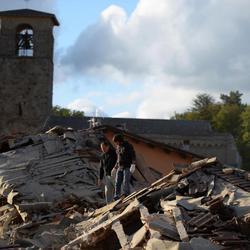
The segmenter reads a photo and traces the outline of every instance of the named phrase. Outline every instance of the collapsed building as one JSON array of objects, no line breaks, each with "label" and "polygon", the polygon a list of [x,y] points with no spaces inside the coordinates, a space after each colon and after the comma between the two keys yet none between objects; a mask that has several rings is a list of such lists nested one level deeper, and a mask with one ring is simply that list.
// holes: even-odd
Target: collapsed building
[{"label": "collapsed building", "polygon": [[[97,137],[92,137],[91,134],[84,134],[59,128],[55,128],[47,133],[43,134],[13,138],[6,138],[1,142],[6,146],[1,149],[7,152],[0,154],[0,173],[1,227],[1,238],[11,240],[22,238],[22,230],[29,231],[32,235],[30,239],[40,241],[46,240],[41,234],[33,229],[41,226],[45,223],[52,220],[56,220],[61,221],[64,213],[70,212],[70,205],[79,206],[84,209],[92,208],[93,209],[104,204],[101,194],[101,190],[97,187],[96,183],[99,164],[99,153],[97,149],[100,146]],[[30,245],[42,246],[31,241]],[[27,246],[29,240],[26,240],[25,246]],[[44,227],[50,227],[48,224]]]},{"label": "collapsed building", "polygon": [[149,187],[133,193],[127,197],[97,210],[85,220],[72,227],[74,239],[62,248],[64,249],[145,249],[149,250],[166,249],[244,249],[249,249],[249,215],[250,202],[249,197],[250,185],[248,173],[230,168],[224,168],[213,158],[195,162],[186,167],[182,166],[177,167],[168,175],[153,183]]},{"label": "collapsed building", "polygon": [[[249,249],[249,212],[250,200],[249,194],[250,188],[249,173],[239,169],[225,167],[214,158],[207,158],[182,150],[129,133],[124,136],[134,145],[137,156],[137,170],[133,173],[134,181],[131,194],[105,206],[102,191],[96,184],[98,176],[100,155],[99,146],[102,140],[109,140],[113,133],[121,131],[116,128],[102,126],[97,128],[78,131],[56,127],[43,134],[15,137],[7,137],[0,139],[0,147],[2,152],[0,156],[0,248],[60,249],[200,249],[201,244],[205,249]],[[156,162],[157,157],[162,160]],[[147,157],[143,152],[151,156]]]},{"label": "collapsed building", "polygon": [[[219,161],[236,166],[240,164],[238,155],[232,136],[214,133],[207,122],[195,122],[160,120],[100,118],[96,120],[86,117],[82,119],[53,117],[49,115],[52,105],[53,63],[53,27],[60,24],[53,14],[32,10],[24,10],[0,11],[0,61],[2,66],[0,70],[0,112],[1,116],[0,127],[0,249],[111,249],[215,249],[249,249],[249,194],[250,182],[249,173],[238,169],[225,167]],[[124,134],[126,139],[135,147],[137,159],[136,170],[133,174],[134,180],[131,194],[105,206],[102,189],[96,186],[98,176],[100,155],[99,146],[103,139],[111,141],[112,136],[118,132]],[[52,128],[45,133],[36,135],[35,131],[41,131],[42,127]],[[214,159],[207,156],[217,156],[220,161]],[[58,124],[66,127],[53,127]],[[89,126],[89,119],[94,126]]]}]

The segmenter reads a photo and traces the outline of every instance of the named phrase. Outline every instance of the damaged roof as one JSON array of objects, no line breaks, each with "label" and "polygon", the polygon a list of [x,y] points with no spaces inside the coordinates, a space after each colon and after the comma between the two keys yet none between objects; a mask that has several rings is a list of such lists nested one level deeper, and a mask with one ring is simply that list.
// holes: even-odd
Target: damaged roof
[{"label": "damaged roof", "polygon": [[196,159],[201,159],[206,157],[189,151],[183,150],[179,148],[160,142],[141,136],[140,135],[119,129],[118,128],[107,125],[102,125],[104,126],[101,126],[93,128],[94,130],[99,131],[104,131],[109,130],[115,133],[123,134],[126,137],[124,138],[129,138],[135,141],[135,142],[139,142],[139,141],[144,143],[151,147],[154,147],[159,148],[167,152],[175,152],[179,154],[184,157],[189,156]]},{"label": "damaged roof", "polygon": [[99,145],[104,135],[100,130],[76,131],[59,127],[55,127],[46,133],[15,138],[9,137],[3,142],[8,144],[8,150],[0,155],[0,248],[5,249],[16,248],[49,249],[94,249],[98,250],[139,249],[153,250],[160,249],[188,249],[192,250],[205,249],[249,249],[250,215],[250,173],[239,169],[224,167],[214,158],[207,158],[188,164],[177,164],[169,174],[161,178],[156,178],[152,183],[141,183],[135,179],[131,194],[105,206],[101,193],[101,189],[96,185],[99,165]]},{"label": "damaged roof", "polygon": [[[101,125],[107,125],[115,127],[119,127],[124,125],[127,130],[133,133],[138,134],[151,134],[174,135],[199,136],[206,135],[210,135],[214,134],[211,127],[210,123],[207,121],[196,121],[178,120],[156,119],[149,119],[127,118],[118,118],[102,117],[98,117],[96,121],[100,121]],[[88,117],[88,116],[81,118],[72,117],[68,117],[50,116],[45,125],[45,130],[46,130],[59,124],[65,127],[71,127],[76,130],[81,129],[85,129],[89,128],[89,121],[94,117]]]},{"label": "damaged roof", "polygon": [[150,186],[97,210],[85,220],[70,228],[75,234],[75,238],[61,249],[95,249],[102,250],[107,249],[111,250],[122,249],[144,249],[148,250],[169,249],[205,250],[234,249],[249,249],[250,245],[249,235],[250,223],[250,196],[249,191],[250,185],[249,176],[246,172],[233,169],[224,168],[213,158],[195,162],[185,167],[177,168],[168,175],[155,182]]}]

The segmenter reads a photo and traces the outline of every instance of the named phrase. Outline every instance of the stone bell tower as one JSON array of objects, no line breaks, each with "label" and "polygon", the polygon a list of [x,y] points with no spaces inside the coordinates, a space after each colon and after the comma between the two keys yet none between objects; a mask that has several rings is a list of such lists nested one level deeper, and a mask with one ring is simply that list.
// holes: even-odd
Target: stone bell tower
[{"label": "stone bell tower", "polygon": [[59,26],[59,22],[53,14],[27,9],[4,11],[0,12],[0,135],[5,134],[21,132],[26,132],[31,133],[37,131],[42,127],[44,122],[51,111],[52,105],[53,73],[53,47],[54,43],[53,32],[53,26]]}]

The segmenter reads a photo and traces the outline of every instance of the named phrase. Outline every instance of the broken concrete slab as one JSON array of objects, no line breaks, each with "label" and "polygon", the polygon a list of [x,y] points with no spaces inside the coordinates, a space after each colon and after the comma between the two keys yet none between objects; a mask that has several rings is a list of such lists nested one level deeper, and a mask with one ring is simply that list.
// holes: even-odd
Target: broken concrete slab
[{"label": "broken concrete slab", "polygon": [[193,210],[197,209],[204,210],[206,209],[205,206],[202,206],[201,202],[203,198],[203,197],[194,198],[190,197],[178,196],[176,196],[177,205],[184,207],[187,210]]},{"label": "broken concrete slab", "polygon": [[130,246],[129,242],[128,237],[125,233],[122,225],[119,220],[115,222],[112,225],[112,230],[115,231],[116,234],[119,240],[120,244],[122,248],[122,249],[127,250],[131,249],[130,248]]},{"label": "broken concrete slab", "polygon": [[190,244],[193,250],[201,250],[199,249],[208,250],[219,250],[223,248],[221,245],[221,247],[215,244],[214,244],[210,241],[201,237],[197,237],[199,238],[193,238],[190,240]]},{"label": "broken concrete slab", "polygon": [[179,242],[168,241],[164,240],[156,239],[150,239],[147,243],[146,250],[161,250],[165,249],[172,250],[193,250],[190,245],[189,243]]},{"label": "broken concrete slab", "polygon": [[179,235],[176,228],[175,224],[170,223],[166,215],[162,215],[152,214],[151,215],[147,217],[146,221],[149,228],[159,232],[160,234],[177,241],[180,240]]},{"label": "broken concrete slab", "polygon": [[133,250],[134,248],[139,246],[144,240],[146,236],[147,230],[146,226],[145,225],[141,227],[132,237],[130,245],[130,246]]}]

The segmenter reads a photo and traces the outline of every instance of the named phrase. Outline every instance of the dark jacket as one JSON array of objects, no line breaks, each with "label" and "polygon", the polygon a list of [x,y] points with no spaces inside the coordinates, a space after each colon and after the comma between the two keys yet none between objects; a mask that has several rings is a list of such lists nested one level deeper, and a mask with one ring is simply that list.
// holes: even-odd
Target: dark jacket
[{"label": "dark jacket", "polygon": [[100,172],[99,177],[102,181],[104,174],[111,176],[111,172],[117,161],[117,156],[115,151],[111,146],[108,151],[105,153],[103,153],[101,158],[100,165]]},{"label": "dark jacket", "polygon": [[118,145],[116,149],[117,157],[117,165],[125,168],[129,168],[131,165],[136,159],[136,157],[135,152],[133,147],[129,142],[125,141],[120,145]]}]

